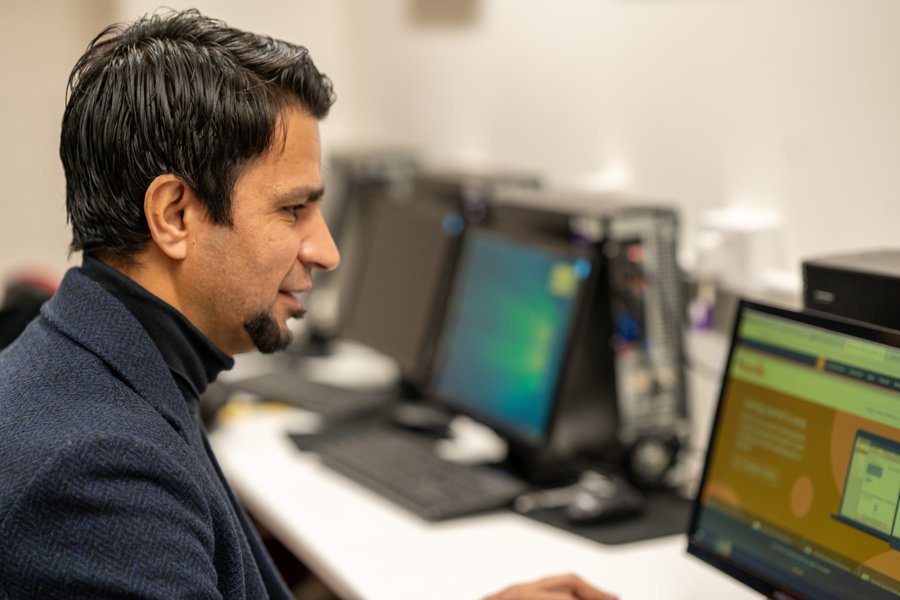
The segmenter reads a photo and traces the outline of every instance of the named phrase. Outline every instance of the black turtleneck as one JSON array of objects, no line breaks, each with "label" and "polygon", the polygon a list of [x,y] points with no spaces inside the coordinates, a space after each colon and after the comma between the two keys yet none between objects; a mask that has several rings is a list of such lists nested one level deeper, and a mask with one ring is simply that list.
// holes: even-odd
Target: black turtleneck
[{"label": "black turtleneck", "polygon": [[93,257],[85,255],[81,271],[123,303],[142,325],[160,351],[180,390],[187,400],[198,400],[209,384],[214,381],[220,372],[234,367],[234,360],[221,351],[182,315],[179,311],[145,289],[133,280],[114,268]]}]

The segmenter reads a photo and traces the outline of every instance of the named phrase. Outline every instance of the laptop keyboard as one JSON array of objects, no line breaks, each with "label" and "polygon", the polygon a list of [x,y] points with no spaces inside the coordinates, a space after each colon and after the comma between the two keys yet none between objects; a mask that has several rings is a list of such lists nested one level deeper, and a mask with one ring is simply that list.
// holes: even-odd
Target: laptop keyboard
[{"label": "laptop keyboard", "polygon": [[425,520],[436,521],[509,506],[516,497],[526,490],[526,485],[505,472],[485,466],[461,465],[443,460],[434,453],[432,447],[433,441],[425,436],[389,426],[378,425],[350,429],[318,441],[314,447],[324,465],[344,475],[416,514]]}]

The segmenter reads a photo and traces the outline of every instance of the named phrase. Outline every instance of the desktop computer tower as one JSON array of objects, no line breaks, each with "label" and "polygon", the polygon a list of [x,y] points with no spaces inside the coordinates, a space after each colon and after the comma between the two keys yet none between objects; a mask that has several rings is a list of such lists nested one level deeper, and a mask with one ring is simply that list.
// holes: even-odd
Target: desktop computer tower
[{"label": "desktop computer tower", "polygon": [[683,370],[684,359],[682,338],[684,314],[683,290],[677,262],[677,217],[672,210],[649,208],[618,210],[606,217],[604,252],[610,273],[610,316],[614,323],[613,345],[616,357],[616,373],[620,414],[619,424],[620,436],[628,444],[642,437],[674,434],[685,424],[687,411]]},{"label": "desktop computer tower", "polygon": [[803,280],[804,309],[824,312],[893,329],[900,330],[900,256],[900,250],[879,250],[817,258],[804,261],[802,265]]},{"label": "desktop computer tower", "polygon": [[677,258],[678,215],[670,209],[646,207],[613,211],[606,219],[604,254],[607,258],[610,274],[610,308],[614,331],[613,344],[617,386],[619,439],[625,452],[625,467],[634,481],[645,485],[659,484],[687,438],[689,428],[684,369],[683,327],[684,321],[684,294]]}]

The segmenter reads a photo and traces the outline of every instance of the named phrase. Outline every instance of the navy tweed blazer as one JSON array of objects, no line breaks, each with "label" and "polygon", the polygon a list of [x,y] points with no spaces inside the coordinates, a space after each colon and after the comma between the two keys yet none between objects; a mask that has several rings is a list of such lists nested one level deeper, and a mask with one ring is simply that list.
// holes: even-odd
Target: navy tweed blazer
[{"label": "navy tweed blazer", "polygon": [[134,316],[117,300],[75,268],[68,272],[56,294],[17,340],[0,355],[0,598],[250,598],[289,597],[257,539],[249,540],[242,529],[237,507],[207,454],[194,407],[183,398],[158,350]]}]

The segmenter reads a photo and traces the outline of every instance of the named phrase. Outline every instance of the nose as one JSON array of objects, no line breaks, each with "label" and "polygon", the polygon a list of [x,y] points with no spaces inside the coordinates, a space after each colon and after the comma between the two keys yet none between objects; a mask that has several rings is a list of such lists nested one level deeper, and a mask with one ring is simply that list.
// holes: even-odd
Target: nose
[{"label": "nose", "polygon": [[301,262],[312,268],[324,271],[334,270],[340,264],[340,255],[338,249],[320,209],[316,206],[314,215],[308,231],[301,244],[299,255]]}]

